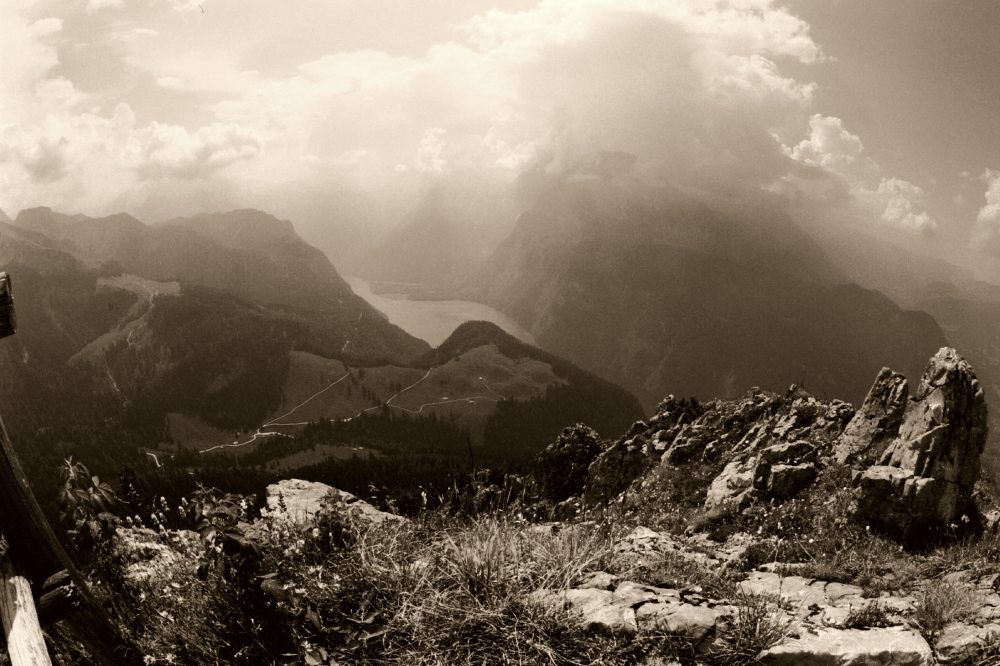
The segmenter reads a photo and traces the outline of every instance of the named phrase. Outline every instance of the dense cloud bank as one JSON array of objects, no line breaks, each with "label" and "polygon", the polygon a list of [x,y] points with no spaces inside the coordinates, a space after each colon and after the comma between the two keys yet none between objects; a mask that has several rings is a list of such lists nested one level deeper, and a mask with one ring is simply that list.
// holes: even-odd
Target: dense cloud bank
[{"label": "dense cloud bank", "polygon": [[[787,199],[794,214],[812,224],[859,225],[903,240],[936,234],[944,224],[929,211],[927,187],[886,172],[866,151],[865,142],[839,119],[820,110],[809,68],[831,61],[803,19],[767,0],[715,1],[549,0],[500,9],[477,8],[440,19],[451,28],[405,47],[381,41],[408,12],[398,6],[381,30],[336,10],[335,3],[252,3],[230,0],[131,2],[120,0],[17,2],[4,3],[2,53],[5,69],[0,96],[0,207],[10,212],[38,203],[95,214],[126,210],[151,219],[226,207],[255,205],[297,220],[308,237],[338,252],[407,222],[432,189],[444,192],[469,225],[490,226],[518,212],[509,187],[521,173],[566,173],[599,151],[624,151],[637,157],[632,176],[702,192],[707,199],[732,201],[764,190]],[[973,241],[979,242],[995,228],[996,176],[987,172],[988,194]],[[367,43],[348,44],[348,37],[313,46],[317,26],[343,24],[354,33],[372,35]],[[505,215],[478,216],[485,208]]]}]

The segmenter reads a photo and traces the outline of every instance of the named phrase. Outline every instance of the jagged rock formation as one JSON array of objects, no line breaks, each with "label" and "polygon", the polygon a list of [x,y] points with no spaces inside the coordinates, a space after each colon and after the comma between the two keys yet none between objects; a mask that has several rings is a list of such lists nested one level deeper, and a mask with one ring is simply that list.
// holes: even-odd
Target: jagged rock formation
[{"label": "jagged rock formation", "polygon": [[585,503],[595,505],[612,499],[655,466],[682,466],[694,463],[719,464],[722,468],[708,489],[705,503],[707,507],[744,506],[756,498],[783,499],[792,496],[812,481],[818,470],[816,463],[821,452],[828,451],[854,414],[853,408],[843,401],[821,402],[795,386],[783,396],[753,388],[745,399],[735,401],[715,400],[705,404],[669,397],[647,423],[637,422],[622,439],[597,458],[591,466],[584,496]]},{"label": "jagged rock formation", "polygon": [[898,433],[909,396],[909,389],[906,378],[902,374],[895,372],[888,368],[882,368],[862,405],[850,422],[837,444],[835,451],[835,459],[841,463],[853,463],[866,458],[871,463],[881,453],[880,448],[884,448]]},{"label": "jagged rock formation", "polygon": [[930,361],[912,400],[904,376],[883,367],[858,412],[842,400],[820,401],[794,385],[784,396],[753,389],[740,401],[715,400],[705,404],[668,398],[648,422],[637,422],[622,439],[608,448],[591,464],[582,499],[590,506],[606,503],[630,488],[640,492],[644,480],[658,468],[675,467],[713,471],[704,496],[704,508],[715,510],[741,510],[758,500],[783,502],[810,486],[824,468],[832,464],[851,464],[857,469],[858,515],[864,522],[907,538],[925,530],[975,516],[971,500],[987,435],[987,416],[983,392],[970,365],[951,348],[942,348]]},{"label": "jagged rock formation", "polygon": [[660,404],[655,416],[647,422],[640,421],[634,422],[624,437],[601,454],[590,466],[583,497],[585,502],[592,505],[608,501],[621,493],[636,479],[662,459],[677,462],[685,461],[700,453],[706,442],[702,426],[694,426],[694,422],[703,412],[703,408],[695,399],[677,399],[672,394]]},{"label": "jagged rock formation", "polygon": [[860,474],[859,516],[905,537],[930,527],[945,526],[973,513],[972,492],[980,473],[980,462],[987,436],[987,410],[983,392],[972,368],[953,348],[942,348],[930,361],[922,377],[916,396],[907,404],[898,435],[876,464]]}]

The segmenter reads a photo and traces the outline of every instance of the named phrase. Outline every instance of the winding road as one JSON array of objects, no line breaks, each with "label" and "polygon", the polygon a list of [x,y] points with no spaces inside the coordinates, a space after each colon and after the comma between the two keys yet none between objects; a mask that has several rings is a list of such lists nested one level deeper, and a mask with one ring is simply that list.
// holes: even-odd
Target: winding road
[{"label": "winding road", "polygon": [[[424,403],[414,409],[392,404],[393,400],[422,383],[429,378],[434,368],[432,367],[419,379],[390,396],[382,405],[375,405],[362,410],[353,416],[340,418],[344,423],[359,417],[368,412],[376,410],[383,406],[397,409],[413,414],[419,414],[429,407],[458,403],[475,404],[475,400],[487,400],[498,402],[506,397],[493,389],[481,375],[477,378],[494,397],[486,395],[477,395]],[[251,438],[245,441],[213,446],[199,451],[200,454],[226,448],[238,448],[251,444],[261,437],[271,436],[292,437],[281,432],[263,432],[263,428],[285,426],[306,426],[312,421],[284,422],[283,420],[352,375],[349,367],[347,372],[340,378],[310,396],[283,414],[261,425]],[[159,461],[153,456],[159,466]]]}]

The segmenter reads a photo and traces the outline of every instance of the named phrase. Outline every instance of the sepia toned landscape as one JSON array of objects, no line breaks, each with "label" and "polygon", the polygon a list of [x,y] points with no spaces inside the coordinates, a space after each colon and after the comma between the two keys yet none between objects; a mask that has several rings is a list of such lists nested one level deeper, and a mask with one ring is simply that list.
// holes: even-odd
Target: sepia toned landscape
[{"label": "sepia toned landscape", "polygon": [[988,0],[295,0],[3,0],[0,20],[0,664],[492,665],[795,666],[1000,666],[1000,48],[1000,5]]}]

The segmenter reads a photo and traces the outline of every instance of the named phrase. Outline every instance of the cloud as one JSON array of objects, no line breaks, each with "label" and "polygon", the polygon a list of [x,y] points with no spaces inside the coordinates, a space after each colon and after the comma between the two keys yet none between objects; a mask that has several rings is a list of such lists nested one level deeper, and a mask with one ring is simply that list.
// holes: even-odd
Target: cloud
[{"label": "cloud", "polygon": [[159,32],[154,29],[142,27],[135,27],[113,33],[112,38],[126,42],[151,38],[159,36]]},{"label": "cloud", "polygon": [[921,188],[907,181],[897,178],[883,178],[879,184],[876,193],[885,203],[885,207],[880,218],[889,225],[910,231],[923,232],[934,231],[937,227],[937,221],[927,212],[926,194]]},{"label": "cloud", "polygon": [[809,120],[810,135],[792,148],[786,147],[786,153],[794,160],[830,171],[846,178],[859,179],[867,178],[877,171],[877,167],[864,153],[864,147],[860,138],[846,130],[840,118],[813,113]]},{"label": "cloud", "polygon": [[31,34],[37,37],[41,37],[56,33],[62,30],[63,22],[60,18],[48,17],[36,21],[30,25],[30,30]]},{"label": "cloud", "polygon": [[[104,212],[134,193],[160,188],[168,190],[194,178],[212,182],[228,167],[260,155],[261,140],[253,130],[219,120],[191,127],[159,121],[138,122],[132,108],[126,103],[112,104],[108,111],[101,96],[83,91],[59,72],[60,57],[52,36],[64,32],[64,20],[52,17],[32,20],[7,4],[0,11],[0,23],[4,23],[4,40],[0,41],[0,58],[4,63],[4,75],[0,81],[0,200],[8,210],[47,203],[75,211]],[[116,3],[91,3],[92,8],[110,7]],[[141,29],[135,34],[152,35],[152,29]]]},{"label": "cloud", "polygon": [[121,8],[124,4],[124,0],[88,0],[87,5],[87,12],[95,12],[103,9],[114,8]]},{"label": "cloud", "polygon": [[[195,179],[220,192],[239,192],[239,205],[300,207],[276,212],[295,218],[300,211],[316,225],[329,225],[328,207],[296,203],[325,191],[349,192],[354,201],[380,201],[366,210],[372,235],[400,221],[436,182],[451,179],[478,189],[504,187],[528,169],[559,173],[602,151],[625,151],[638,157],[635,171],[714,195],[765,188],[818,202],[846,201],[870,221],[895,229],[926,230],[934,227],[922,188],[883,171],[839,118],[816,113],[816,86],[795,73],[826,58],[806,22],[770,0],[543,0],[521,11],[489,10],[471,15],[420,50],[403,50],[369,35],[360,48],[300,53],[291,41],[276,51],[258,25],[281,25],[307,42],[322,2],[259,3],[250,22],[242,0],[159,0],[147,3],[89,0],[93,8],[118,6],[112,22],[101,12],[87,18],[86,44],[107,42],[107,66],[87,71],[121,73],[101,86],[79,83],[64,66],[74,56],[74,14],[32,23],[24,9],[5,10],[15,21],[0,48],[6,71],[0,89],[0,207],[16,210],[21,203],[56,203],[66,209],[102,212],[146,196],[152,217],[165,217],[198,203],[188,194]],[[171,194],[187,193],[173,205]]]},{"label": "cloud", "polygon": [[207,0],[170,0],[172,7],[176,12],[185,13],[204,13],[204,4],[206,4]]},{"label": "cloud", "polygon": [[191,132],[180,126],[163,124],[155,122],[146,127],[135,129],[129,133],[126,151],[122,161],[143,178],[195,178],[204,177],[233,163],[258,156],[260,149],[260,142],[253,132],[237,125],[216,123]]},{"label": "cloud", "polygon": [[184,83],[180,78],[171,76],[164,76],[156,79],[156,84],[163,88],[178,90],[182,90],[185,88]]},{"label": "cloud", "polygon": [[997,245],[1000,240],[1000,170],[987,169],[980,178],[986,183],[985,202],[978,212],[976,218],[976,225],[973,240],[974,244],[982,246]]},{"label": "cloud", "polygon": [[[814,113],[809,119],[809,136],[793,146],[784,146],[784,153],[794,160],[841,180],[842,190],[849,195],[849,202],[869,213],[866,217],[875,219],[892,228],[908,232],[931,232],[937,229],[938,223],[927,210],[927,196],[922,188],[901,178],[885,175],[882,168],[866,154],[861,138],[846,129],[841,118]],[[783,181],[785,189],[802,188],[803,183],[799,179],[785,177]]]},{"label": "cloud", "polygon": [[218,119],[256,128],[267,135],[268,170],[293,180],[304,154],[319,156],[334,171],[340,166],[335,156],[358,150],[367,151],[366,169],[343,175],[370,190],[392,190],[393,174],[507,173],[509,177],[541,163],[554,172],[598,150],[625,150],[657,164],[656,168],[668,176],[709,187],[720,182],[760,184],[776,176],[786,162],[770,132],[797,123],[812,100],[814,86],[781,74],[778,59],[795,59],[807,64],[821,57],[820,49],[809,37],[807,24],[768,2],[749,1],[723,7],[710,2],[633,2],[548,0],[521,12],[487,11],[457,28],[462,40],[436,44],[420,56],[398,56],[371,49],[331,54],[299,65],[292,76],[274,77],[201,67],[159,72],[171,81],[183,79],[188,90],[207,94],[226,88],[225,99],[210,107]]}]

